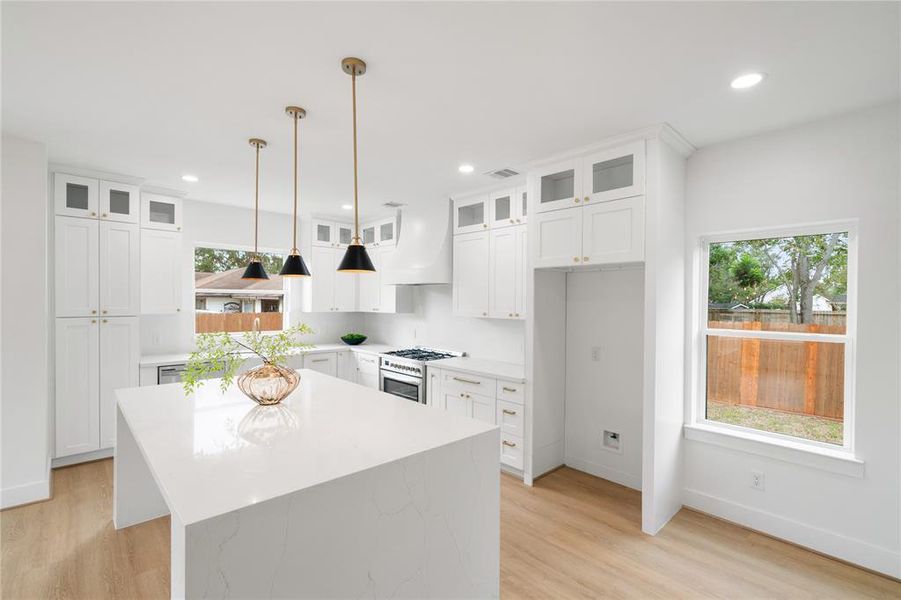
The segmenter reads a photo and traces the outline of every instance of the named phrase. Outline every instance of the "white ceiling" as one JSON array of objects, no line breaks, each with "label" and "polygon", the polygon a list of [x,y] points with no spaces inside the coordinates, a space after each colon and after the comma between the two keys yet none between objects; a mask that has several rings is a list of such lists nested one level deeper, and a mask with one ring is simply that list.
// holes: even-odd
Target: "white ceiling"
[{"label": "white ceiling", "polygon": [[[371,215],[383,201],[417,202],[491,184],[480,172],[522,163],[665,120],[699,146],[895,99],[899,97],[899,5],[895,3],[412,3],[252,3],[2,3],[2,126],[5,131],[48,143],[51,161],[138,176],[155,185],[186,190],[191,198],[247,206],[252,205],[253,152],[245,140],[256,135],[271,142],[262,157],[262,209],[290,212],[290,120],[282,111],[287,104],[299,104],[309,111],[301,129],[303,212],[341,214],[352,193],[350,78],[339,69],[342,57],[355,54],[368,62],[369,72],[358,81],[362,210]],[[739,93],[729,88],[730,78],[747,70],[765,70],[770,76],[760,87]],[[476,175],[464,176],[456,171],[462,161],[476,165]],[[185,172],[200,176],[199,184],[182,183]]]}]

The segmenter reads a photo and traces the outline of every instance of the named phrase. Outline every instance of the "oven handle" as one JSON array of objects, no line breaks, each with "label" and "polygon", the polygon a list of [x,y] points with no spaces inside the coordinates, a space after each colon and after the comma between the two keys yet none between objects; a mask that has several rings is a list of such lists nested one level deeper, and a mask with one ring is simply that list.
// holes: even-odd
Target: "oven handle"
[{"label": "oven handle", "polygon": [[413,384],[421,384],[422,378],[399,373],[384,369],[380,369],[380,375],[383,380],[386,376],[390,378],[401,382]]}]

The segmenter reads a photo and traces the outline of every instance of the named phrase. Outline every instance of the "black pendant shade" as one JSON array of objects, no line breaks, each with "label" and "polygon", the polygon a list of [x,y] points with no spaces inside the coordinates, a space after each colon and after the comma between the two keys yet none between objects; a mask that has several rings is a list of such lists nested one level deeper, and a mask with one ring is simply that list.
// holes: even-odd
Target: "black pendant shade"
[{"label": "black pendant shade", "polygon": [[292,253],[286,258],[283,266],[280,272],[280,275],[286,277],[309,277],[311,274],[300,254],[294,254]]},{"label": "black pendant shade", "polygon": [[337,270],[338,272],[353,273],[362,273],[375,272],[376,270],[364,246],[359,244],[352,244],[347,247],[346,252]]},{"label": "black pendant shade", "polygon": [[264,280],[268,280],[269,276],[262,264],[258,259],[252,259],[248,264],[244,273],[241,279]]}]

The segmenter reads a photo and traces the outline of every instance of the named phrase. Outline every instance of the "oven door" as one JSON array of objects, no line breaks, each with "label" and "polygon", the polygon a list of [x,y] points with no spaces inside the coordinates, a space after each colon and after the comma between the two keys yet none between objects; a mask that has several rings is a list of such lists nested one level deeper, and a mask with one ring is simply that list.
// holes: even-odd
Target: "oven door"
[{"label": "oven door", "polygon": [[424,404],[425,401],[424,381],[420,378],[385,370],[380,370],[380,389],[385,392],[405,399]]}]

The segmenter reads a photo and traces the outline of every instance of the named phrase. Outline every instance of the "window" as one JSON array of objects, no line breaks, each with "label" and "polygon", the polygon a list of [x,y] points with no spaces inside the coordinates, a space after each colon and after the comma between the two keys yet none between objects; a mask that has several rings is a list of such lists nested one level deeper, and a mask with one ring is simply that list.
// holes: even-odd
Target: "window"
[{"label": "window", "polygon": [[261,253],[260,258],[271,279],[261,281],[240,279],[253,253],[237,249],[196,247],[194,259],[195,295],[195,333],[250,331],[257,320],[261,331],[281,330],[284,326],[282,310],[284,293],[282,278],[278,274],[285,258],[280,254]]},{"label": "window", "polygon": [[697,420],[717,427],[749,429],[763,434],[828,447],[851,447],[851,414],[853,369],[854,297],[854,229],[849,223],[843,226],[774,232],[769,236],[754,234],[710,238],[703,240],[703,276],[700,377],[701,397]]}]

